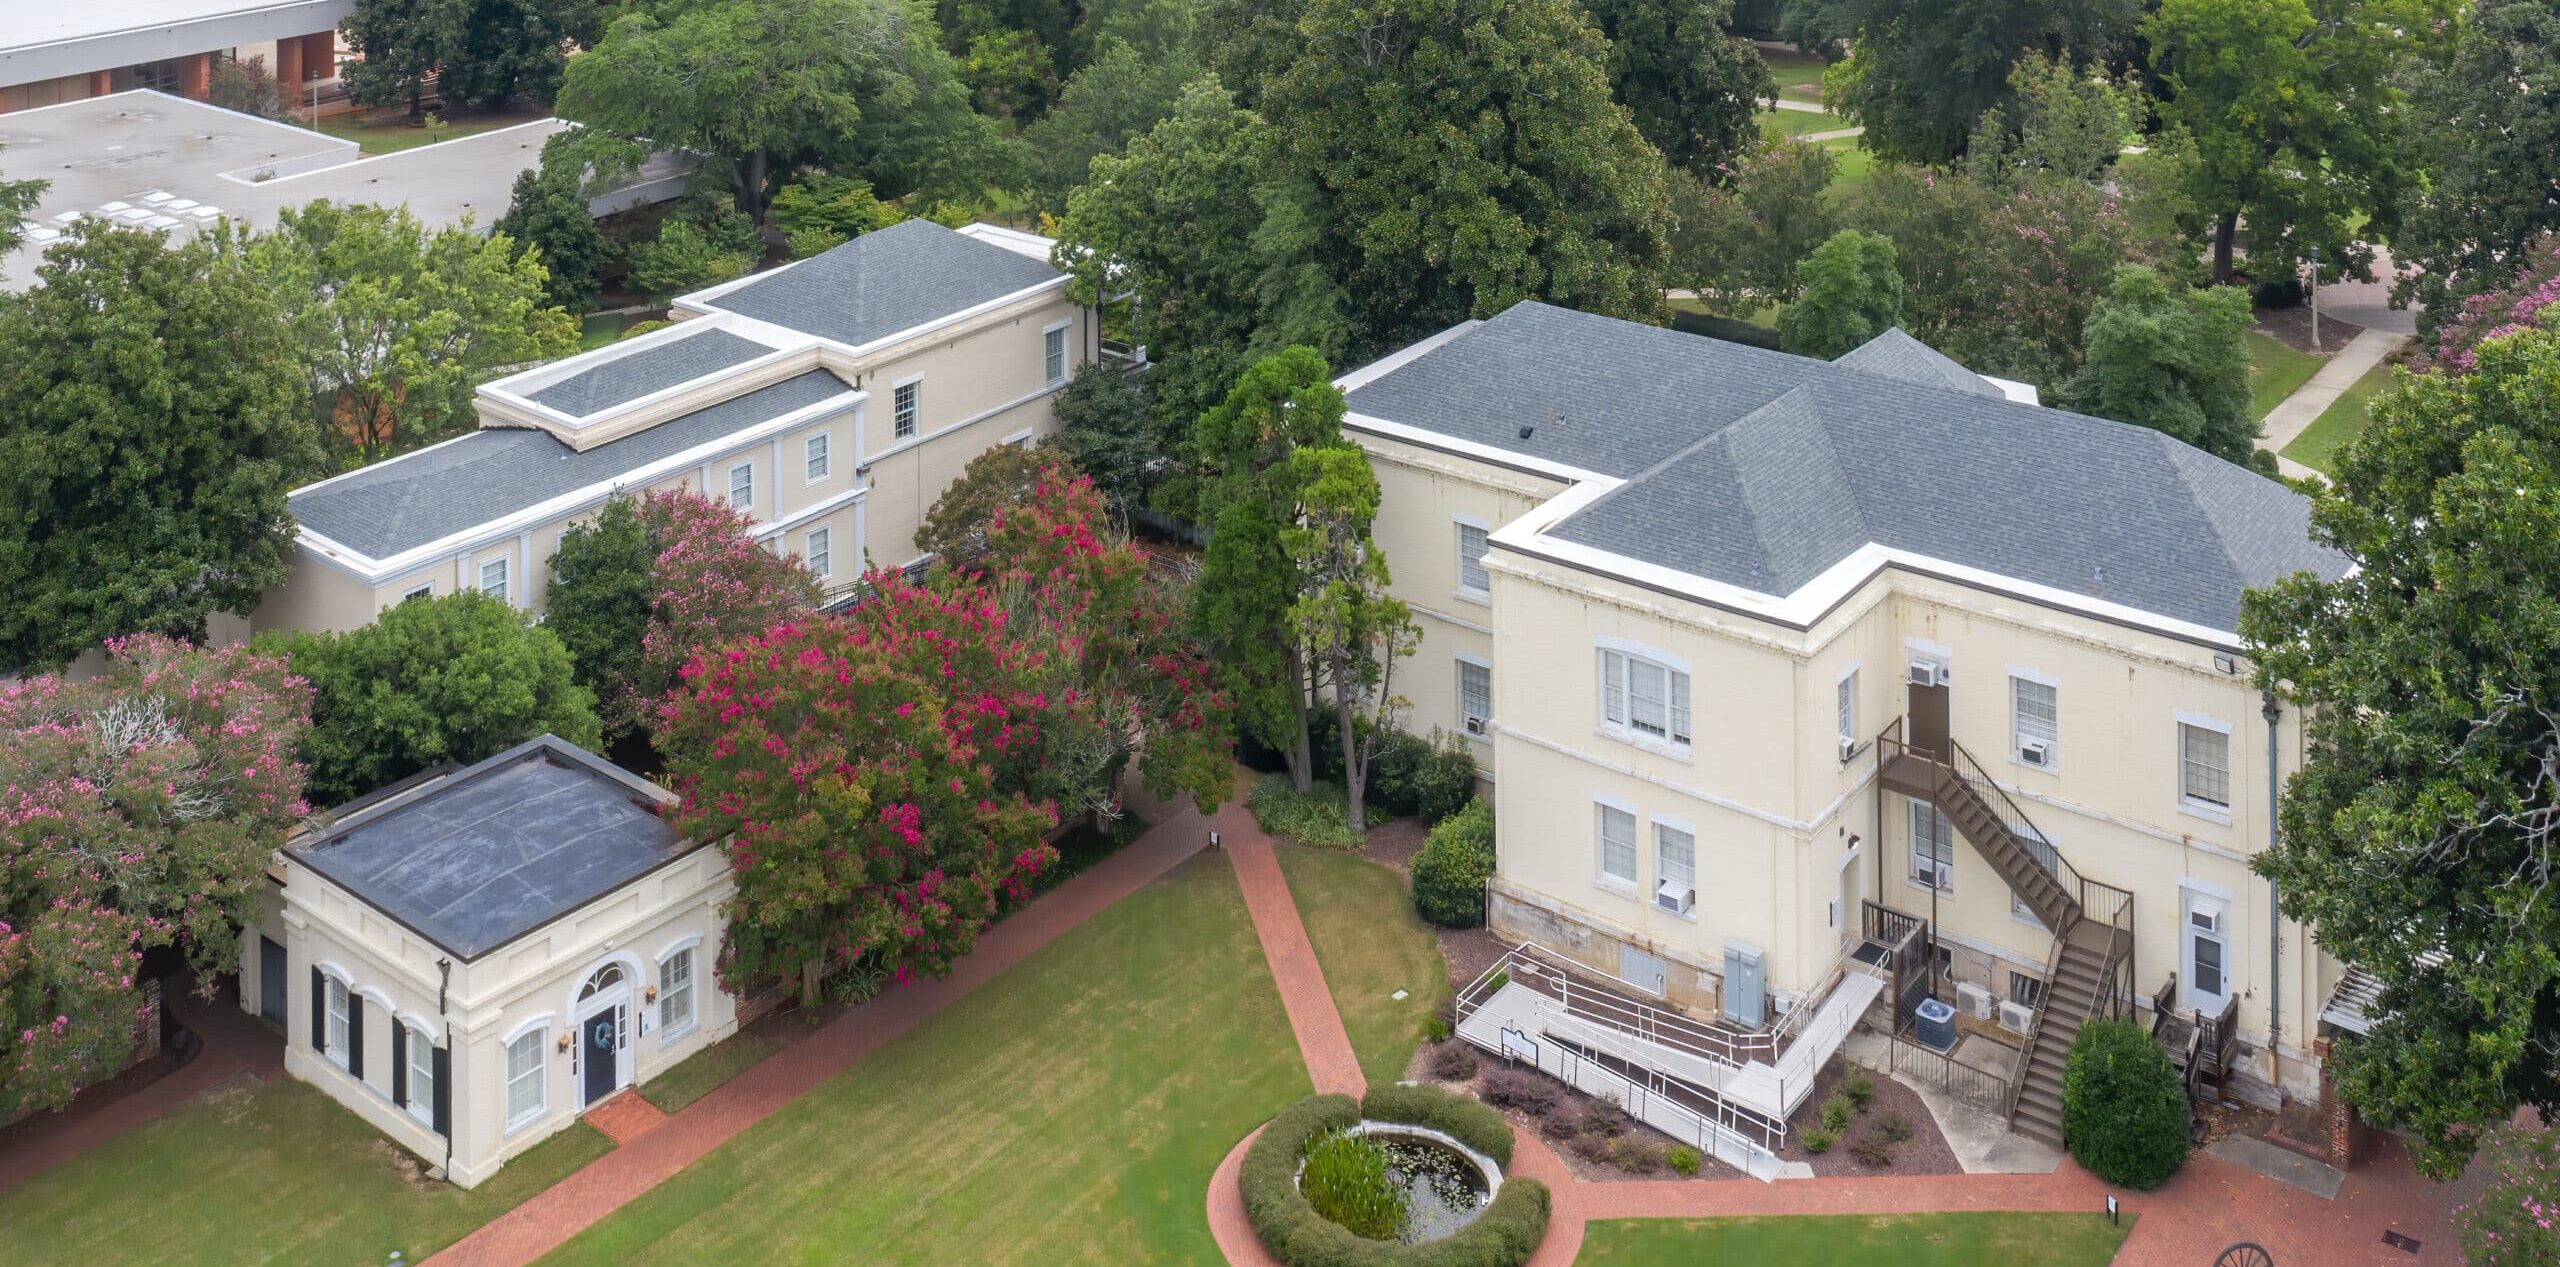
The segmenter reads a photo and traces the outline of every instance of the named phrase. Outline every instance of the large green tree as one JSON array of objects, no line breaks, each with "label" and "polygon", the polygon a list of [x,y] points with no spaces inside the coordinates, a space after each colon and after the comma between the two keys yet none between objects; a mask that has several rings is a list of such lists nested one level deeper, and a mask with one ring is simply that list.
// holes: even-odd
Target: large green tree
[{"label": "large green tree", "polygon": [[2240,621],[2263,686],[2282,691],[2308,719],[2305,763],[2282,792],[2278,840],[2255,864],[2277,885],[2284,914],[2317,929],[2322,949],[2371,973],[2381,985],[2368,1035],[2340,1041],[2328,1062],[2343,1095],[2374,1123],[2413,1135],[2421,1169],[2444,1178],[2458,1173],[2484,1131],[2530,1104],[2551,1118],[2560,1104],[2560,903],[2551,862],[2560,820],[2560,516],[2560,331],[2529,330],[2484,343],[2470,372],[2404,376],[2371,404],[2372,422],[2338,457],[2333,493],[2313,502],[2312,531],[2355,566],[2335,581],[2296,577],[2247,596]]},{"label": "large green tree", "polygon": [[34,289],[0,304],[0,594],[0,666],[14,671],[62,665],[105,638],[142,631],[197,638],[213,612],[245,614],[290,571],[293,530],[284,495],[322,466],[297,344],[275,297],[228,233],[210,233],[173,248],[156,235],[113,229],[93,220],[47,249]]},{"label": "large green tree", "polygon": [[1671,284],[1697,291],[1721,312],[1749,314],[1766,304],[1791,302],[1798,293],[1797,263],[1838,229],[1839,213],[1827,191],[1840,165],[1833,150],[1769,137],[1738,157],[1720,185],[1683,170],[1669,174],[1677,223],[1665,277]]},{"label": "large green tree", "polygon": [[1785,350],[1802,355],[1832,360],[1894,327],[1900,320],[1903,290],[1894,242],[1880,235],[1849,229],[1834,234],[1803,260],[1798,268],[1800,297],[1779,313],[1778,326]]},{"label": "large green tree", "polygon": [[1325,687],[1333,713],[1346,795],[1346,822],[1361,823],[1373,757],[1407,703],[1395,690],[1395,665],[1418,649],[1421,632],[1407,604],[1388,593],[1391,579],[1384,553],[1374,547],[1370,534],[1379,508],[1380,489],[1364,449],[1338,438],[1331,443],[1298,447],[1288,455],[1289,481],[1299,489],[1298,524],[1282,533],[1282,545],[1299,575],[1298,590],[1285,612],[1284,625]]},{"label": "large green tree", "polygon": [[602,743],[593,694],[576,680],[569,654],[558,637],[504,602],[473,590],[443,596],[412,598],[384,611],[375,623],[340,633],[270,632],[254,642],[261,652],[283,656],[315,692],[311,730],[301,746],[314,800],[333,805],[444,762],[473,762],[548,732],[591,749]]},{"label": "large green tree", "polygon": [[309,392],[325,434],[350,444],[359,463],[460,435],[475,425],[472,395],[479,384],[507,369],[563,355],[578,345],[578,324],[547,294],[548,275],[535,252],[500,234],[483,236],[467,224],[430,229],[401,208],[321,202],[280,211],[276,227],[250,241],[249,259],[286,314],[308,372]]},{"label": "large green tree", "polygon": [[0,180],[0,256],[12,251],[22,242],[24,226],[49,182],[28,179],[23,180]]},{"label": "large green tree", "polygon": [[2007,81],[2011,96],[1984,113],[1967,148],[1966,167],[1976,178],[1996,188],[2013,189],[2042,175],[2094,183],[2104,179],[2130,137],[2149,119],[2150,103],[2135,87],[2103,77],[2066,59],[2031,53],[2019,60]]},{"label": "large green tree", "polygon": [[707,0],[631,12],[615,21],[598,44],[570,62],[558,102],[562,116],[618,135],[695,151],[745,214],[760,224],[772,193],[806,163],[858,171],[890,196],[960,178],[957,165],[980,157],[992,138],[992,123],[970,113],[965,89],[927,14],[895,0]]},{"label": "large green tree", "polygon": [[583,312],[598,293],[614,250],[595,221],[579,178],[547,163],[518,173],[507,212],[492,226],[493,231],[534,252],[546,272],[544,290],[552,303],[568,312]]},{"label": "large green tree", "polygon": [[2051,0],[2027,5],[2012,0],[1813,0],[1812,9],[1796,21],[1846,38],[1855,52],[1826,73],[1826,101],[1833,109],[1865,127],[1864,146],[1883,157],[1937,164],[1959,156],[1984,113],[2011,96],[2011,70],[2023,56],[2036,52],[2082,66],[2115,56],[2130,39],[2142,9],[2141,0]]},{"label": "large green tree", "polygon": [[2212,287],[2173,292],[2154,269],[2132,264],[2119,269],[2109,290],[2090,314],[2084,333],[2085,362],[2060,395],[2071,409],[2155,429],[2238,465],[2256,465],[2258,424],[2251,415],[2250,366],[2246,337],[2255,324],[2247,293],[2233,287]]},{"label": "large green tree", "polygon": [[1776,84],[1766,62],[1751,43],[1726,33],[1734,11],[1730,0],[1591,0],[1589,10],[1609,42],[1608,68],[1615,97],[1626,108],[1639,131],[1673,164],[1706,176],[1759,139],[1758,102],[1776,97]]},{"label": "large green tree", "polygon": [[438,95],[445,101],[489,108],[523,96],[546,102],[558,91],[571,48],[594,43],[601,31],[609,6],[596,0],[357,0],[342,24],[347,40],[361,55],[342,68],[352,98],[363,105],[417,104],[426,75],[435,74]]},{"label": "large green tree", "polygon": [[2393,300],[2423,307],[2420,327],[2431,334],[2449,316],[2453,301],[2496,287],[2513,272],[2519,251],[2539,233],[2560,229],[2560,5],[2551,0],[2474,0],[2451,58],[2418,63],[2410,77],[2408,113],[2416,165],[2428,178],[2406,188],[2390,245],[2398,263],[2415,267],[2396,283]]},{"label": "large green tree", "polygon": [[2386,236],[2395,228],[2402,192],[2414,175],[2404,137],[2406,102],[2397,73],[2432,51],[2452,18],[2453,0],[2165,0],[2142,27],[2163,92],[2160,120],[2191,138],[2196,160],[2188,170],[2188,194],[2213,224],[2213,280],[2232,280],[2236,239],[2246,224],[2252,272],[2262,279],[2291,277],[2296,264],[2317,251],[2323,262],[2362,276],[2372,255],[2356,227],[2358,216],[2370,215],[2370,230]]},{"label": "large green tree", "polygon": [[1121,153],[1135,140],[1175,113],[1186,85],[1200,76],[1200,65],[1182,47],[1151,53],[1119,39],[1105,39],[1094,59],[1069,77],[1055,105],[1023,133],[1034,154],[1035,189],[1043,208],[1054,214],[1065,212],[1071,192],[1087,182],[1094,156]]},{"label": "large green tree", "polygon": [[1286,71],[1267,86],[1262,108],[1272,125],[1278,174],[1291,184],[1298,229],[1349,320],[1346,356],[1358,360],[1529,299],[1644,321],[1663,314],[1660,279],[1671,221],[1661,159],[1611,96],[1608,44],[1573,0],[1311,0],[1298,28],[1304,45]]},{"label": "large green tree", "polygon": [[1104,498],[1114,520],[1126,525],[1132,510],[1146,507],[1150,491],[1158,484],[1184,429],[1172,426],[1157,405],[1150,374],[1109,365],[1085,367],[1056,398],[1055,411],[1060,429],[1049,440],[1070,466],[1088,474]]}]

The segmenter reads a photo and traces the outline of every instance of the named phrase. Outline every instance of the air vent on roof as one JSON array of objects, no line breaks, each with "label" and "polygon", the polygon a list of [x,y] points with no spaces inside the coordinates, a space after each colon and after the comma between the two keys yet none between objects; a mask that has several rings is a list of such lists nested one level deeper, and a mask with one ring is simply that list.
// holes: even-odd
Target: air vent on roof
[{"label": "air vent on roof", "polygon": [[1519,429],[1519,438],[1525,440],[1531,438],[1535,428],[1534,424],[1523,424]]}]

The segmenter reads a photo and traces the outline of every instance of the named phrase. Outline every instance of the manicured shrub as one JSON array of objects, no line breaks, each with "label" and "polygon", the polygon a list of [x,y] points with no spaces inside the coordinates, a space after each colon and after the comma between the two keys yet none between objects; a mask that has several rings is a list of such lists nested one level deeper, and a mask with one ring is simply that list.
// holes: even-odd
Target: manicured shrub
[{"label": "manicured shrub", "polygon": [[1474,1077],[1478,1070],[1478,1061],[1471,1047],[1462,1042],[1444,1041],[1433,1047],[1428,1067],[1432,1077],[1444,1081],[1465,1081]]},{"label": "manicured shrub", "polygon": [[2073,1156],[2105,1182],[2139,1190],[2155,1189],[2179,1168],[2187,1154],[2190,1113],[2183,1085],[2168,1057],[2142,1028],[2133,1022],[2097,1019],[2084,1024],[2068,1055],[2063,1086],[2064,1137]]},{"label": "manicured shrub", "polygon": [[1871,1077],[1862,1071],[1852,1071],[1842,1083],[1840,1090],[1856,1108],[1863,1110],[1876,1094],[1876,1087]]},{"label": "manicured shrub", "polygon": [[1615,1105],[1602,1101],[1594,1100],[1584,1105],[1579,1115],[1579,1125],[1583,1131],[1613,1139],[1629,1132],[1634,1126],[1634,1120]]},{"label": "manicured shrub", "polygon": [[1854,1112],[1853,1104],[1847,1096],[1835,1092],[1822,1103],[1819,1113],[1822,1126],[1835,1134],[1845,1129]]},{"label": "manicured shrub", "polygon": [[1863,1165],[1878,1168],[1888,1167],[1892,1164],[1893,1154],[1891,1145],[1879,1136],[1871,1134],[1862,1137],[1852,1144],[1850,1150],[1852,1156]]},{"label": "manicured shrub", "polygon": [[1410,779],[1413,812],[1431,824],[1441,823],[1476,799],[1477,769],[1474,755],[1465,739],[1436,728],[1416,761]]},{"label": "manicured shrub", "polygon": [[1696,1175],[1702,1167],[1703,1156],[1699,1149],[1686,1145],[1675,1145],[1666,1152],[1665,1162],[1675,1173],[1685,1177]]},{"label": "manicured shrub", "polygon": [[1817,1127],[1801,1133],[1801,1142],[1807,1153],[1820,1154],[1827,1152],[1837,1141],[1837,1133],[1831,1130]]},{"label": "manicured shrub", "polygon": [[[1286,1267],[1522,1267],[1543,1238],[1551,1210],[1551,1193],[1536,1180],[1508,1177],[1491,1205],[1468,1225],[1446,1238],[1418,1246],[1364,1238],[1319,1214],[1297,1186],[1297,1167],[1313,1140],[1353,1124],[1362,1112],[1347,1096],[1315,1096],[1286,1108],[1265,1127],[1246,1154],[1239,1179],[1247,1215],[1261,1240]],[[1401,1112],[1411,1108],[1391,1100],[1380,1105]]]},{"label": "manicured shrub", "polygon": [[1406,1194],[1390,1180],[1385,1148],[1372,1139],[1337,1131],[1318,1137],[1308,1148],[1298,1180],[1299,1189],[1319,1215],[1369,1239],[1388,1239],[1400,1233],[1407,1210]]},{"label": "manicured shrub", "polygon": [[1448,1041],[1454,1035],[1454,1030],[1449,1020],[1437,1015],[1426,1017],[1424,1028],[1425,1037],[1429,1042],[1440,1043]]},{"label": "manicured shrub", "polygon": [[1416,912],[1426,921],[1442,927],[1462,928],[1480,926],[1485,921],[1486,885],[1494,870],[1494,822],[1491,802],[1479,797],[1432,828],[1411,869],[1411,891]]},{"label": "manicured shrub", "polygon": [[1608,1154],[1610,1163],[1622,1171],[1632,1174],[1646,1174],[1662,1168],[1666,1159],[1663,1146],[1651,1139],[1639,1134],[1630,1134],[1612,1140]]},{"label": "manicured shrub", "polygon": [[1567,1143],[1568,1149],[1583,1160],[1602,1165],[1608,1161],[1614,1141],[1610,1136],[1602,1132],[1585,1130],[1573,1135]]},{"label": "manicured shrub", "polygon": [[1514,1134],[1511,1127],[1495,1110],[1474,1100],[1432,1087],[1387,1085],[1371,1090],[1362,1103],[1362,1114],[1366,1119],[1426,1127],[1447,1134],[1506,1167],[1511,1162]]},{"label": "manicured shrub", "polygon": [[1286,775],[1276,774],[1259,779],[1249,794],[1246,802],[1258,826],[1273,836],[1307,846],[1357,851],[1366,843],[1362,831],[1349,824],[1345,818],[1344,791],[1337,785],[1318,782],[1306,793],[1297,792]]},{"label": "manicured shrub", "polygon": [[2513,1267],[2560,1262],[2560,1131],[2506,1126],[2492,1131],[2471,1166],[2489,1175],[2479,1197],[2456,1213],[2465,1261],[2475,1267]]},{"label": "manicured shrub", "polygon": [[1889,1115],[1879,1125],[1879,1133],[1889,1142],[1895,1144],[1905,1143],[1914,1138],[1915,1130],[1911,1123],[1901,1115]]},{"label": "manicured shrub", "polygon": [[1486,1073],[1478,1088],[1478,1098],[1486,1104],[1499,1108],[1506,1108],[1535,1116],[1551,1114],[1561,1102],[1561,1089],[1559,1084],[1540,1074],[1517,1068],[1503,1067]]}]

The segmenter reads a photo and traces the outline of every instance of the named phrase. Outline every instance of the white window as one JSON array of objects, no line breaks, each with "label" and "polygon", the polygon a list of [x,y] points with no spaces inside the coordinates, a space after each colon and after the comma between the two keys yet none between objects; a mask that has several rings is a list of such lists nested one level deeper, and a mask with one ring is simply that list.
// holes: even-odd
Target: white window
[{"label": "white window", "polygon": [[405,602],[415,599],[431,598],[433,593],[432,583],[416,587],[408,591],[401,596],[401,601]]},{"label": "white window", "polygon": [[1637,871],[1635,817],[1630,811],[1603,804],[1598,807],[1599,867],[1601,882],[1630,889],[1636,883]]},{"label": "white window", "polygon": [[803,558],[807,570],[821,580],[831,576],[831,532],[829,528],[820,527],[811,530],[807,535]]},{"label": "white window", "polygon": [[1695,896],[1695,851],[1694,836],[1691,832],[1656,822],[1657,883],[1656,904],[1664,909],[1685,914],[1693,907]]},{"label": "white window", "polygon": [[1931,885],[1942,891],[1952,891],[1954,844],[1953,828],[1948,819],[1932,805],[1913,800],[1910,805],[1910,874],[1912,879],[1924,885]]},{"label": "white window", "polygon": [[1044,330],[1044,362],[1045,382],[1053,385],[1065,381],[1067,368],[1066,351],[1067,326],[1061,324]]},{"label": "white window", "polygon": [[804,482],[815,484],[826,479],[830,476],[830,436],[823,431],[807,438],[804,444]]},{"label": "white window", "polygon": [[2043,987],[2043,983],[2037,978],[2012,970],[2009,973],[2009,996],[2012,1001],[2030,1009],[2040,1007]]},{"label": "white window", "polygon": [[544,1112],[546,1100],[544,1051],[548,1029],[539,1026],[509,1042],[506,1047],[506,1120],[508,1129],[512,1130],[539,1118]]},{"label": "white window", "polygon": [[354,1002],[345,983],[333,977],[324,977],[326,994],[326,1053],[330,1060],[343,1069],[351,1067],[352,1009]]},{"label": "white window", "polygon": [[1456,525],[1458,560],[1459,590],[1466,595],[1480,597],[1489,594],[1489,577],[1482,562],[1488,548],[1488,533],[1483,526],[1463,522]]},{"label": "white window", "polygon": [[1640,735],[1683,745],[1690,743],[1689,674],[1632,654],[1606,649],[1600,652],[1602,664],[1602,711],[1605,724]]},{"label": "white window", "polygon": [[1462,732],[1477,739],[1487,737],[1491,703],[1490,668],[1481,664],[1460,660],[1457,667]]},{"label": "white window", "polygon": [[2207,1011],[2217,1011],[2228,1000],[2229,990],[2225,935],[2226,905],[2222,901],[2191,892],[2186,895],[2186,991],[2190,1006]]},{"label": "white window", "polygon": [[687,947],[668,955],[659,965],[659,1024],[663,1039],[670,1039],[690,1030],[695,1022],[693,948]]},{"label": "white window", "polygon": [[733,465],[728,472],[728,504],[733,508],[743,511],[752,510],[755,502],[754,467],[751,461]]},{"label": "white window", "polygon": [[2230,747],[2228,730],[2182,721],[2179,725],[2182,797],[2188,804],[2216,812],[2227,812],[2230,805]]},{"label": "white window", "polygon": [[509,602],[509,559],[497,558],[482,563],[479,570],[479,588],[481,592],[501,602]]},{"label": "white window", "polygon": [[405,1031],[408,1050],[399,1056],[407,1062],[406,1090],[408,1097],[407,1108],[413,1117],[432,1126],[434,1118],[435,1091],[434,1080],[434,1048],[431,1032],[417,1027],[408,1027]]},{"label": "white window", "polygon": [[2057,690],[2053,684],[2013,675],[2010,680],[2012,690],[2013,756],[2021,764],[2033,767],[2052,768],[2057,756],[2058,724]]},{"label": "white window", "polygon": [[1857,670],[1852,669],[1841,677],[1836,685],[1836,717],[1838,748],[1844,762],[1855,751],[1857,741],[1856,718]]},{"label": "white window", "polygon": [[893,417],[894,433],[897,438],[908,438],[916,435],[919,427],[921,381],[912,381],[896,385],[893,391]]}]

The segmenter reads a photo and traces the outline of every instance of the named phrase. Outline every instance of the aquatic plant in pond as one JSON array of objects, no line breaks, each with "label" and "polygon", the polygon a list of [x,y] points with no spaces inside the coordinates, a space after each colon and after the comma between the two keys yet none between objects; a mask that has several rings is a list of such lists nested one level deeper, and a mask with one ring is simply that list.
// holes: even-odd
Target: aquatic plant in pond
[{"label": "aquatic plant in pond", "polygon": [[1386,1154],[1389,1182],[1400,1188],[1406,1214],[1397,1238],[1407,1243],[1420,1243],[1445,1238],[1474,1219],[1490,1203],[1489,1181],[1477,1165],[1449,1146],[1423,1136],[1382,1131],[1368,1135]]},{"label": "aquatic plant in pond", "polygon": [[1377,1140],[1336,1130],[1318,1138],[1308,1149],[1299,1181],[1300,1189],[1319,1214],[1357,1234],[1374,1240],[1397,1236],[1406,1221],[1405,1191],[1390,1179],[1388,1150]]}]

